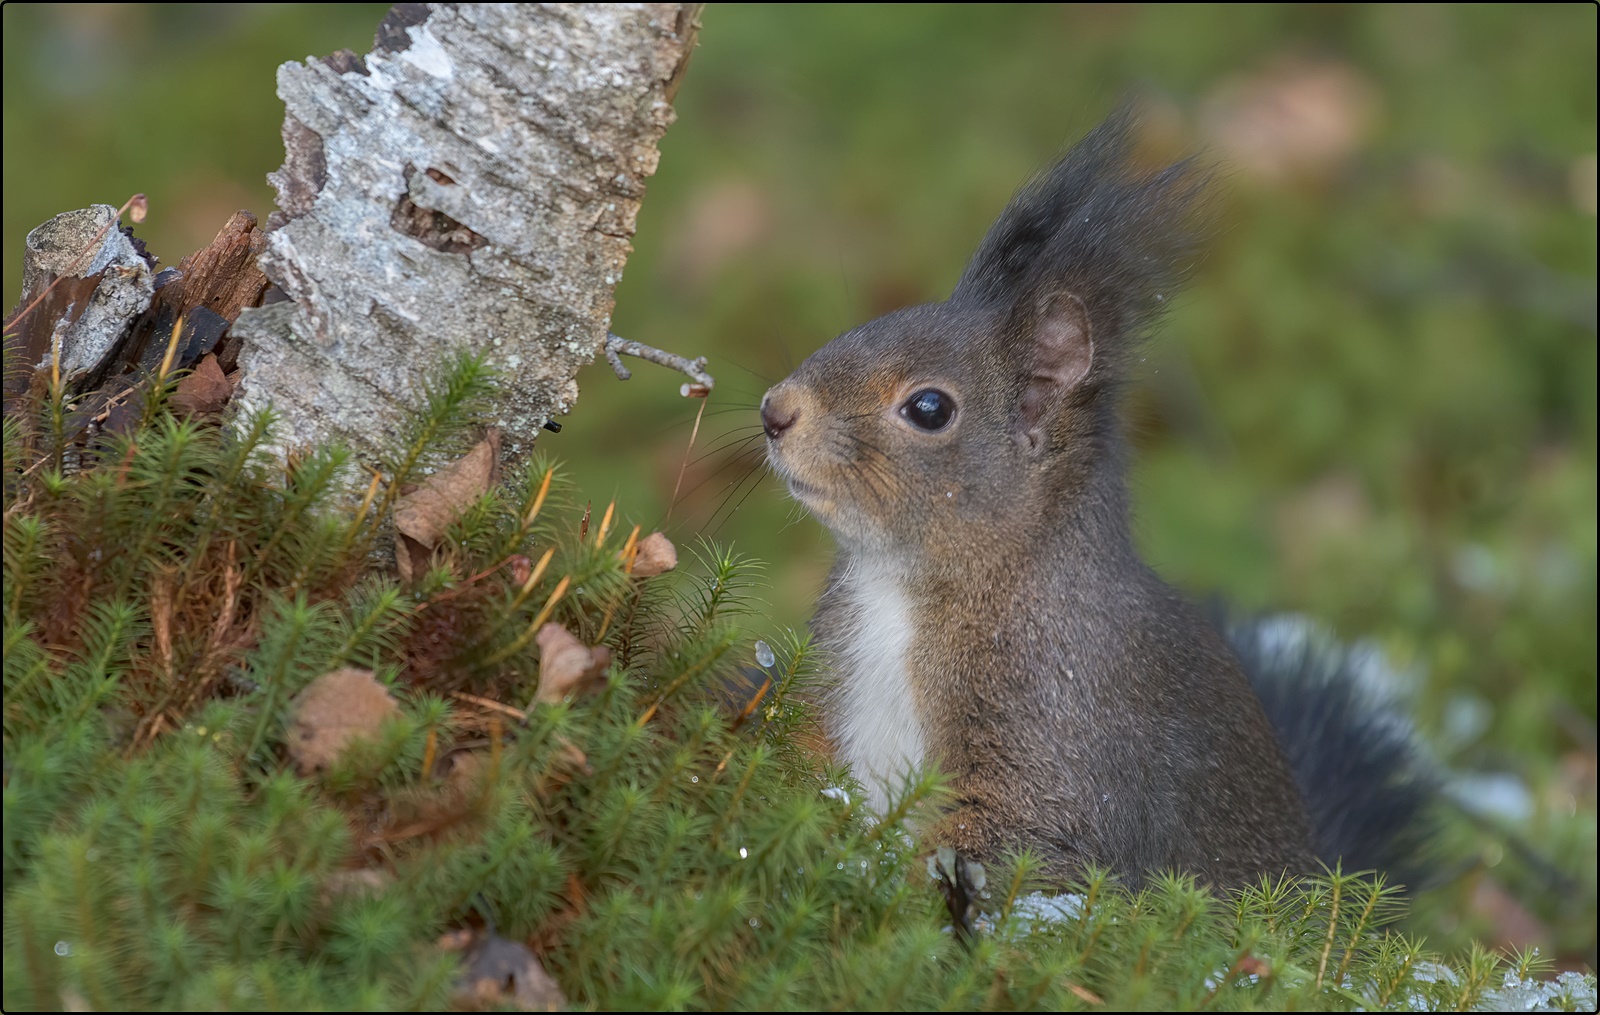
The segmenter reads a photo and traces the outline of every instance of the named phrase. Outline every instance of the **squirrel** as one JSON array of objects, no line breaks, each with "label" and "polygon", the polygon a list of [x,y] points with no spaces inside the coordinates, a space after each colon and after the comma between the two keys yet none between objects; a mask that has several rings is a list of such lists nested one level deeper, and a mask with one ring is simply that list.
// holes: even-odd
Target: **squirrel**
[{"label": "squirrel", "polygon": [[1264,621],[1237,625],[1229,636],[1157,576],[1134,549],[1124,475],[1129,454],[1116,409],[1137,349],[1174,293],[1199,240],[1195,210],[1208,176],[1193,158],[1150,172],[1133,162],[1133,118],[1127,110],[1112,116],[1016,194],[983,239],[947,301],[899,309],[836,337],[765,394],[760,408],[770,467],[833,534],[839,551],[811,625],[835,677],[823,703],[824,729],[880,813],[911,770],[934,762],[951,778],[952,801],[930,830],[938,841],[981,863],[1030,847],[1058,880],[1098,865],[1136,884],[1154,871],[1179,870],[1224,887],[1343,861],[1346,869],[1405,866],[1429,790],[1406,734],[1363,699],[1351,653],[1324,642],[1274,645]]}]

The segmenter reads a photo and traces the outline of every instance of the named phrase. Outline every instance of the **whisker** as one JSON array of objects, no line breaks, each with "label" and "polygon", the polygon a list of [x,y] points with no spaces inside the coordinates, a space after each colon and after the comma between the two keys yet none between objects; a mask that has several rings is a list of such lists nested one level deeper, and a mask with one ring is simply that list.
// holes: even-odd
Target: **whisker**
[{"label": "whisker", "polygon": [[722,434],[717,438],[718,444],[707,447],[704,454],[692,460],[690,464],[697,464],[730,448],[743,446],[764,436],[760,432],[735,436],[736,431]]},{"label": "whisker", "polygon": [[[718,360],[726,362],[740,370],[754,379],[763,383],[769,388],[776,384],[777,380],[753,369],[739,361],[727,356],[718,356]],[[786,372],[792,372],[792,369]]]},{"label": "whisker", "polygon": [[[732,413],[759,413],[759,404],[740,404],[725,407],[705,413],[705,417],[709,418]],[[681,419],[671,425],[683,425],[693,421],[689,419]]]},{"label": "whisker", "polygon": [[717,521],[718,517],[749,480],[754,476],[755,482],[739,501],[734,510],[738,507],[759,484],[763,472],[757,467],[752,467],[739,476],[730,486],[727,494],[709,516],[702,527],[702,531],[708,536],[714,536],[731,516],[731,512],[707,532],[706,527]]},{"label": "whisker", "polygon": [[[747,479],[754,475],[755,480],[722,519],[707,535],[714,537],[729,520],[734,516],[753,493],[760,488],[763,475],[758,469],[753,471],[745,477]],[[714,512],[712,520],[717,516]]]},{"label": "whisker", "polygon": [[714,480],[720,477],[730,468],[743,465],[758,466],[760,461],[751,461],[763,449],[748,449],[729,457],[719,466],[683,493],[682,497],[687,499]]}]

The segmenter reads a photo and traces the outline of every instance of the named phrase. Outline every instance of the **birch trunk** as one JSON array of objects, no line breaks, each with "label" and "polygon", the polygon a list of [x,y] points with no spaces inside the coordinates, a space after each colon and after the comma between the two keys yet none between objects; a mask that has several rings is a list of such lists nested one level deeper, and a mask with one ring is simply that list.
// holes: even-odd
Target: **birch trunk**
[{"label": "birch trunk", "polygon": [[287,299],[242,311],[229,334],[240,341],[241,378],[233,399],[247,407],[271,403],[282,416],[286,444],[339,439],[368,454],[396,431],[429,371],[452,349],[482,349],[510,381],[501,425],[510,454],[528,450],[545,421],[570,409],[578,394],[574,375],[603,348],[645,185],[658,163],[657,143],[674,117],[671,101],[695,42],[700,4],[398,4],[390,11],[365,57],[347,51],[279,68],[278,93],[286,104],[284,166],[271,176],[281,209],[270,217],[259,266]]}]

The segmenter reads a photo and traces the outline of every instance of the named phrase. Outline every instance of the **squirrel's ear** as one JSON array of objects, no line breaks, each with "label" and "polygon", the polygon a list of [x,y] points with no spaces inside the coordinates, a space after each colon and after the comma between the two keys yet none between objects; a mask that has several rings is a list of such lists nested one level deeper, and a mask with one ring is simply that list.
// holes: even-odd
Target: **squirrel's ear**
[{"label": "squirrel's ear", "polygon": [[1055,292],[1040,299],[1029,326],[1031,349],[1029,373],[1020,404],[1019,424],[1020,434],[1034,451],[1042,447],[1044,432],[1068,392],[1085,380],[1093,363],[1094,345],[1087,308],[1081,299],[1071,293]]}]

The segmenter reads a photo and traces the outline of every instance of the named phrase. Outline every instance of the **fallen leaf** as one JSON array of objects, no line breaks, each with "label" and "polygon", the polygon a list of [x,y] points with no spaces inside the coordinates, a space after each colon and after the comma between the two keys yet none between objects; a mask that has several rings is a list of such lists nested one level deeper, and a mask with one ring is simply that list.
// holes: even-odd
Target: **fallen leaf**
[{"label": "fallen leaf", "polygon": [[396,560],[402,581],[410,583],[424,573],[433,552],[452,523],[474,502],[498,482],[501,438],[501,431],[491,428],[484,439],[462,458],[429,477],[414,490],[403,495],[397,501],[394,514],[397,533]]},{"label": "fallen leaf", "polygon": [[214,354],[207,353],[196,365],[191,372],[180,381],[172,398],[173,407],[189,415],[217,413],[226,405],[232,393],[232,386],[224,374]]},{"label": "fallen leaf", "polygon": [[662,532],[655,532],[639,541],[631,574],[636,577],[653,577],[674,569],[678,561],[676,550],[672,542]]},{"label": "fallen leaf", "polygon": [[532,573],[532,562],[526,555],[516,554],[509,557],[509,570],[512,583],[519,587],[528,581]]},{"label": "fallen leaf", "polygon": [[385,720],[400,713],[399,707],[386,688],[376,680],[370,670],[344,667],[317,678],[298,695],[294,704],[288,739],[288,752],[303,773],[325,768],[356,738],[373,736]]},{"label": "fallen leaf", "polygon": [[[464,952],[461,975],[452,1003],[454,1007],[470,1010],[488,1010],[510,1004],[522,1011],[559,1011],[566,1007],[567,1001],[559,985],[544,969],[538,957],[524,944],[504,938],[490,932],[480,932]],[[442,937],[439,945],[446,950],[460,950],[459,934]]]},{"label": "fallen leaf", "polygon": [[477,792],[487,770],[487,765],[482,751],[460,751],[450,757],[448,770],[442,783],[446,791],[462,799],[468,798]]},{"label": "fallen leaf", "polygon": [[604,686],[611,657],[609,648],[602,646],[591,648],[558,624],[548,622],[538,633],[537,640],[540,650],[540,681],[535,701],[543,703],[557,703],[570,696],[598,690]]}]

